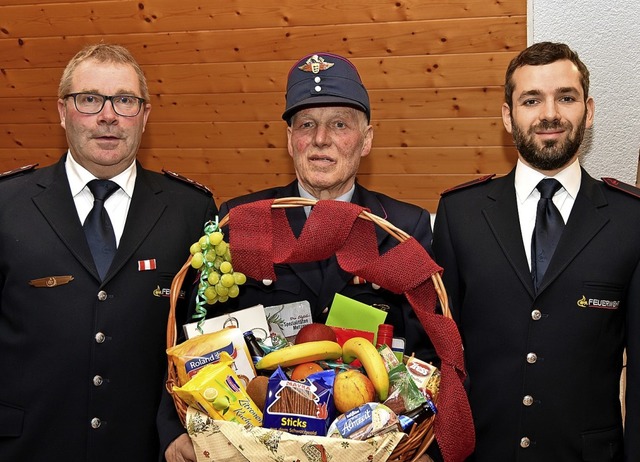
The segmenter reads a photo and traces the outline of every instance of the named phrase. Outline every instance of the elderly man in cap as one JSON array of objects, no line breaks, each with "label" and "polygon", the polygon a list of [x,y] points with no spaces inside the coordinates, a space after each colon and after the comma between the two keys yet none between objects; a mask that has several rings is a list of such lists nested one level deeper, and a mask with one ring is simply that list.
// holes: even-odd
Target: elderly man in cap
[{"label": "elderly man in cap", "polygon": [[[343,57],[328,53],[315,53],[301,58],[290,70],[287,83],[286,108],[282,117],[287,122],[288,151],[293,160],[297,179],[285,186],[268,189],[233,199],[221,205],[220,216],[225,216],[231,208],[254,201],[277,198],[298,197],[326,200],[348,201],[363,206],[415,237],[429,251],[432,234],[428,211],[364,188],[355,179],[362,158],[370,153],[373,139],[373,128],[370,124],[370,106],[368,94],[354,65]],[[262,281],[250,280],[240,288],[240,295],[221,306],[225,311],[246,308],[259,304],[270,306],[307,301],[310,306],[313,322],[325,323],[333,299],[336,293],[388,311],[386,323],[394,325],[394,336],[406,338],[406,352],[427,360],[435,359],[432,345],[406,298],[388,291],[345,272],[338,266],[335,256],[325,261],[282,265],[276,265],[276,281]],[[296,206],[286,211],[293,232],[298,236],[311,210]],[[381,254],[397,244],[397,240],[382,230],[378,230],[378,246]],[[216,316],[215,305],[210,310],[210,316]]]}]

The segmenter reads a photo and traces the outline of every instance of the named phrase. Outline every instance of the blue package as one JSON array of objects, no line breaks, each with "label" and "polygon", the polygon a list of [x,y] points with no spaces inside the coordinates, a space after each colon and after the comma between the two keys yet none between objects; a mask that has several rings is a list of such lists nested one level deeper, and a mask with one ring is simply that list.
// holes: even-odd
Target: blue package
[{"label": "blue package", "polygon": [[270,376],[263,420],[263,427],[276,429],[299,435],[312,435],[325,436],[329,425],[334,420],[336,413],[333,398],[333,385],[335,377],[335,370],[326,370],[309,375],[306,379],[300,381],[290,380],[282,368],[278,367],[274,373]]}]

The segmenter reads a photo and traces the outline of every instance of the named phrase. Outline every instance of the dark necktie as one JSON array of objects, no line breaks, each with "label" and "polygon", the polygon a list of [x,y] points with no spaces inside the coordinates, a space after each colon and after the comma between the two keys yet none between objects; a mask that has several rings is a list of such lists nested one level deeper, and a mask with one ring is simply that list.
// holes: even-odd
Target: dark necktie
[{"label": "dark necktie", "polygon": [[114,230],[104,205],[105,200],[119,188],[117,184],[109,180],[96,180],[91,181],[87,184],[94,197],[94,204],[85,221],[83,226],[88,243],[101,279],[103,279],[110,266],[116,251],[116,242]]},{"label": "dark necktie", "polygon": [[555,205],[552,199],[554,195],[562,186],[556,179],[543,179],[537,186],[541,196],[538,202],[535,226],[532,238],[531,253],[531,267],[532,276],[536,290],[538,289],[552,257],[564,227],[564,221],[559,211]]}]

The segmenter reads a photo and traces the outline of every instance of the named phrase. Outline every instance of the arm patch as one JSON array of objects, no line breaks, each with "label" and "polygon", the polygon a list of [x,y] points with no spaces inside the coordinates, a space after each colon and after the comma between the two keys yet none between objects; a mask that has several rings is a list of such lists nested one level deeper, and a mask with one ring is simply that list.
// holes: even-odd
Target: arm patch
[{"label": "arm patch", "polygon": [[445,190],[440,195],[443,196],[452,192],[468,188],[475,185],[482,184],[492,179],[496,174],[490,174],[461,184]]},{"label": "arm patch", "polygon": [[183,176],[177,173],[163,169],[161,170],[165,175],[169,177],[190,185],[208,194],[209,196],[213,196],[213,192],[206,186],[193,180]]},{"label": "arm patch", "polygon": [[39,164],[35,163],[37,164],[32,164],[20,167],[19,168],[0,173],[0,180],[15,176],[29,172],[34,171]]},{"label": "arm patch", "polygon": [[606,177],[601,178],[604,184],[613,189],[615,189],[640,199],[640,189],[639,189],[632,185],[621,182],[617,179]]}]

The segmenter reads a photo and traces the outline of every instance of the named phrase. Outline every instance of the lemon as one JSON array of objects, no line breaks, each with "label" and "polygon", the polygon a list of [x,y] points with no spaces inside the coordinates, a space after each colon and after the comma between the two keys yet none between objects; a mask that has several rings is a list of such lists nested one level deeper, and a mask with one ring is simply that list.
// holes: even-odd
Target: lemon
[{"label": "lemon", "polygon": [[218,394],[218,393],[217,389],[211,387],[206,389],[205,389],[203,393],[203,396],[207,401],[212,402],[217,398]]}]

